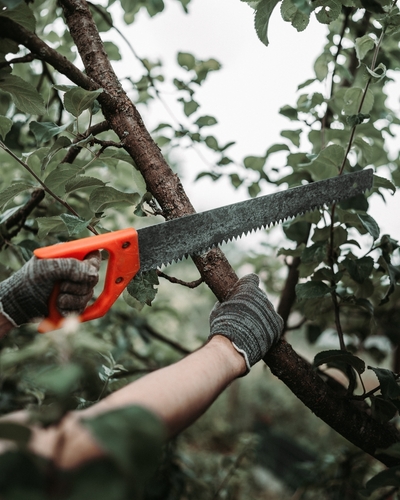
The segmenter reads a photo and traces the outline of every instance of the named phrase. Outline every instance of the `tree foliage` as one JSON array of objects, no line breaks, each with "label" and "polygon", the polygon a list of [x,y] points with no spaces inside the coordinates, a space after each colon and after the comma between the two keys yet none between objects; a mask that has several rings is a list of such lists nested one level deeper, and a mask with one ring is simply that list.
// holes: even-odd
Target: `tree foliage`
[{"label": "tree foliage", "polygon": [[[299,357],[284,339],[264,358],[267,364],[304,404],[348,440],[389,467],[365,484],[365,495],[385,487],[400,488],[398,476],[400,434],[396,426],[400,404],[398,344],[399,340],[399,243],[380,229],[370,212],[370,197],[393,195],[400,183],[399,149],[395,142],[400,118],[387,104],[388,88],[400,67],[400,12],[394,0],[282,0],[244,0],[255,13],[255,31],[262,42],[268,46],[268,27],[273,10],[280,5],[281,16],[299,32],[307,28],[311,14],[328,27],[326,43],[314,64],[314,76],[298,85],[298,98],[279,109],[289,123],[280,143],[268,145],[264,155],[249,154],[239,161],[229,152],[236,138],[224,144],[211,132],[217,118],[202,112],[197,93],[212,72],[221,70],[221,62],[182,51],[177,54],[178,76],[165,75],[162,62],[139,57],[128,41],[131,53],[139,62],[143,71],[120,83],[109,62],[122,59],[117,43],[102,43],[98,33],[112,30],[124,37],[111,15],[122,10],[125,24],[134,23],[140,10],[154,17],[165,9],[163,0],[93,3],[82,0],[36,1],[0,0],[0,156],[2,167],[0,183],[0,278],[5,278],[31,256],[36,247],[128,226],[153,223],[157,215],[169,219],[193,213],[193,208],[168,160],[174,149],[190,147],[210,153],[214,160],[197,178],[228,179],[234,188],[245,185],[250,196],[257,196],[266,185],[291,187],[368,168],[374,168],[374,186],[370,193],[299,216],[282,224],[286,240],[284,248],[267,248],[267,253],[246,260],[260,275],[267,271],[266,287],[280,296],[278,309],[285,322],[285,332],[304,333],[311,345],[330,328],[334,328],[338,347],[316,355],[313,366]],[[1,342],[2,390],[0,404],[2,414],[30,405],[45,426],[59,419],[68,409],[90,405],[136,376],[170,362],[189,351],[178,342],[157,332],[139,310],[156,299],[158,277],[155,272],[132,281],[121,301],[98,323],[81,325],[78,334],[39,337],[29,327]],[[149,435],[150,450],[158,450],[160,428],[138,409],[132,409],[87,423],[110,453],[112,465],[102,464],[76,473],[69,498],[79,498],[102,469],[122,498],[132,486],[126,479],[127,467],[138,467],[138,455],[146,446],[134,436],[135,446],[127,443],[123,437],[132,434],[128,419]],[[202,277],[189,285],[205,281],[221,301],[237,278],[222,252],[215,250],[193,260]],[[149,133],[136,106],[150,106],[155,99],[163,103],[163,87],[167,78],[174,85],[177,104],[186,120],[162,121]],[[49,467],[25,452],[1,458],[7,468],[24,466],[27,485],[37,491],[37,498],[47,498],[42,481]],[[0,433],[25,448],[27,428],[0,426]],[[21,485],[12,471],[0,485],[3,494],[15,495]],[[166,460],[171,476],[178,478],[182,496],[191,478],[177,475],[177,462]],[[325,368],[337,368],[346,380],[346,387],[335,382]],[[279,267],[287,267],[285,277],[268,263],[272,254],[280,256]],[[376,374],[376,387],[366,389],[363,379],[368,372]],[[237,449],[235,468],[247,455],[247,445]],[[109,489],[98,483],[95,496],[109,498]],[[142,495],[140,481],[136,481],[136,499]],[[384,340],[390,340],[390,353],[383,351]],[[178,0],[186,13],[190,0]],[[116,440],[109,440],[111,429],[117,429]]]}]

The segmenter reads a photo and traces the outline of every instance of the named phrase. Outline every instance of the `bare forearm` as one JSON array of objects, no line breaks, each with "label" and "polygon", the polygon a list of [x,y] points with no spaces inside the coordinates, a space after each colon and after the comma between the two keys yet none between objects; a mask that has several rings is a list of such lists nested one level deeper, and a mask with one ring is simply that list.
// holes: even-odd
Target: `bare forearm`
[{"label": "bare forearm", "polygon": [[[139,405],[158,415],[165,425],[170,437],[178,433],[188,426],[204,413],[226,387],[236,378],[246,372],[245,360],[233,347],[230,341],[220,336],[215,336],[210,342],[200,349],[174,364],[147,375],[112,394],[97,404],[85,410],[71,412],[56,426],[44,428],[32,427],[33,434],[29,446],[33,452],[52,460],[59,466],[65,468],[73,468],[89,460],[104,456],[104,452],[87,429],[81,422],[82,419],[93,417],[111,410],[132,405]],[[27,421],[27,412],[22,412],[4,418],[7,420]]]},{"label": "bare forearm", "polygon": [[98,404],[81,412],[82,416],[88,416],[104,412],[112,408],[135,404],[145,407],[160,417],[165,424],[170,437],[177,434],[192,423],[205,412],[223,390],[236,378],[247,371],[244,359],[232,346],[231,342],[224,337],[216,336],[208,344],[177,363],[156,371],[127,386],[106,398]]}]

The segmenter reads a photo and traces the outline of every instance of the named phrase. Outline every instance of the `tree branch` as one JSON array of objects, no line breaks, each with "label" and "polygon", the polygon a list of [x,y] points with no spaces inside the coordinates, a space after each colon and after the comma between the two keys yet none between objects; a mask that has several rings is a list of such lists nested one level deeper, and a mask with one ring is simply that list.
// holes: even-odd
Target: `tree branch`
[{"label": "tree branch", "polygon": [[5,17],[0,17],[0,32],[2,38],[8,38],[28,48],[36,58],[47,62],[77,85],[88,90],[95,90],[99,88],[95,83],[64,56],[60,54],[55,50],[50,47],[36,35],[10,19]]},{"label": "tree branch", "polygon": [[377,448],[383,449],[400,440],[400,434],[394,425],[384,425],[377,421],[342,394],[333,391],[320,377],[315,371],[311,369],[309,363],[296,354],[287,342],[281,341],[275,348],[268,352],[264,359],[274,374],[286,384],[299,399],[319,417],[348,440],[383,463],[388,466],[399,465],[399,460],[393,457],[376,453]]}]

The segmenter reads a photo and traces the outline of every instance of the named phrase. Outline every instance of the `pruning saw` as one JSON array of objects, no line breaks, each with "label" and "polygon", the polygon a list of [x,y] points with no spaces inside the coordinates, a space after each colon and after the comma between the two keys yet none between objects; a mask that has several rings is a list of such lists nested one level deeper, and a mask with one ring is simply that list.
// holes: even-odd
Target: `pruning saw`
[{"label": "pruning saw", "polygon": [[[84,259],[89,252],[96,250],[106,250],[109,255],[103,290],[99,296],[78,318],[82,322],[102,317],[108,311],[131,280],[138,273],[154,269],[178,261],[191,255],[201,255],[214,247],[255,230],[268,227],[309,211],[361,194],[372,188],[373,180],[372,168],[361,171],[347,174],[297,187],[207,211],[186,216],[136,230],[129,228],[37,249],[33,252],[38,259],[69,258]],[[58,290],[56,285],[49,300],[49,316],[38,325],[41,333],[61,328],[65,319],[57,310],[56,305]]]}]

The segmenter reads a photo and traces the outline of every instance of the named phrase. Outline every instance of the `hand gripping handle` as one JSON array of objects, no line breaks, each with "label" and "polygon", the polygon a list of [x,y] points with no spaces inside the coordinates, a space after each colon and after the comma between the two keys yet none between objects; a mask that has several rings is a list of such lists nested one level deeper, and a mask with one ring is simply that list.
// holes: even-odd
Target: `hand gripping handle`
[{"label": "hand gripping handle", "polygon": [[[100,295],[77,319],[82,322],[102,317],[111,307],[132,278],[136,275],[140,268],[138,240],[138,235],[135,229],[130,228],[51,246],[40,248],[34,251],[35,256],[40,259],[67,258],[74,258],[82,260],[91,252],[97,250],[106,250],[109,256],[103,291]],[[59,283],[54,288],[49,300],[49,315],[39,325],[38,332],[43,333],[63,327],[65,319],[59,312],[56,307],[57,298],[59,293]]]}]

